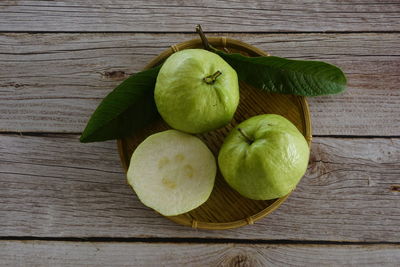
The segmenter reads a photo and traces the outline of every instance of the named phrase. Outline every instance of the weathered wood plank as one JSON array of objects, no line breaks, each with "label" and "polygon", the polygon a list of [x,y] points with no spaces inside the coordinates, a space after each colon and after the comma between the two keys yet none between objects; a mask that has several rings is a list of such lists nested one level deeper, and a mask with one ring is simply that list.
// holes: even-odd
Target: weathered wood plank
[{"label": "weathered wood plank", "polygon": [[400,27],[400,5],[398,1],[376,1],[372,2],[368,0],[348,1],[331,0],[327,1],[264,1],[247,0],[243,1],[229,1],[225,0],[215,1],[169,1],[119,0],[109,1],[105,0],[97,1],[25,1],[3,0],[0,4],[0,31],[104,31],[185,32],[192,31],[194,26],[200,22],[209,31],[262,32],[293,31],[397,31]]},{"label": "weathered wood plank", "polygon": [[[5,70],[0,73],[0,131],[23,132],[61,132],[78,133],[82,131],[88,118],[103,97],[128,75],[140,70],[148,61],[172,44],[197,37],[192,34],[0,34],[0,69]],[[343,68],[349,79],[349,91],[340,95],[309,98],[314,135],[360,135],[397,136],[400,131],[400,93],[397,86],[400,82],[400,34],[228,34],[227,36],[245,41],[278,56],[300,59],[315,59],[328,61]]]},{"label": "weathered wood plank", "polygon": [[0,241],[0,256],[3,265],[20,266],[153,266],[157,265],[168,266],[293,266],[319,266],[323,263],[332,266],[398,266],[400,259],[400,247],[395,245],[348,245],[344,246],[332,245],[257,245],[235,244],[195,244],[145,243],[61,242],[37,241]]},{"label": "weathered wood plank", "polygon": [[357,241],[400,241],[400,206],[399,189],[394,186],[400,185],[400,139],[328,138],[315,138],[308,172],[290,198],[274,213],[253,225],[232,230],[218,231],[193,230],[187,227],[180,226],[164,218],[142,205],[126,183],[124,174],[119,162],[115,142],[80,144],[77,135],[35,136],[0,135],[0,236],[79,237],[197,237],[255,239]]}]

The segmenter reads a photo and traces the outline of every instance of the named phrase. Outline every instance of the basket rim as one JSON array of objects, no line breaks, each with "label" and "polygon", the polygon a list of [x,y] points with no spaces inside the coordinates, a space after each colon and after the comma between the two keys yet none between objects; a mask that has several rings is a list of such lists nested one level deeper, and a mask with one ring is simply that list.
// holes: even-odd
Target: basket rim
[{"label": "basket rim", "polygon": [[[247,225],[250,225],[263,218],[275,210],[291,195],[293,191],[285,196],[275,199],[273,203],[259,212],[248,217],[247,218],[229,222],[221,222],[223,223],[196,221],[192,217],[189,221],[188,217],[176,216],[167,216],[161,215],[176,223],[194,228],[195,229],[218,230],[223,230],[236,228]],[[270,54],[256,47],[239,40],[225,37],[207,37],[208,40],[211,45],[227,47],[226,46],[237,48],[255,56],[270,56]],[[192,48],[202,44],[201,40],[198,38],[185,41],[171,46],[152,59],[144,68],[144,70],[154,67],[164,60],[172,54],[180,50]],[[296,96],[302,111],[304,118],[303,122],[304,132],[305,130],[304,136],[310,148],[311,145],[312,135],[311,116],[306,98],[302,96]],[[123,143],[122,139],[117,139],[117,145],[120,158],[121,164],[126,173],[128,167],[124,160]]]}]

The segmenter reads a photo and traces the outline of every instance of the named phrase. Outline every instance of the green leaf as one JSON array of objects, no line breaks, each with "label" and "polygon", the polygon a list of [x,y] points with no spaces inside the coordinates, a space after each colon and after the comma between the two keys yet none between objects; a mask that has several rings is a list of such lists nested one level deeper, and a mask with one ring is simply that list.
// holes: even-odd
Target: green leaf
[{"label": "green leaf", "polygon": [[306,96],[314,96],[330,94],[335,94],[344,91],[346,86],[346,78],[344,74],[338,67],[324,62],[316,61],[292,60],[273,56],[263,57],[249,57],[238,54],[228,54],[214,48],[213,50],[232,66],[236,70],[239,80],[243,81],[257,88],[273,93],[290,94]]},{"label": "green leaf", "polygon": [[85,143],[90,142],[101,141],[120,138],[132,135],[135,131],[140,129],[157,119],[159,115],[154,102],[154,89],[157,76],[161,66],[160,66],[141,72],[134,74],[125,80],[104,98],[91,117],[85,129],[80,138],[80,141]]}]

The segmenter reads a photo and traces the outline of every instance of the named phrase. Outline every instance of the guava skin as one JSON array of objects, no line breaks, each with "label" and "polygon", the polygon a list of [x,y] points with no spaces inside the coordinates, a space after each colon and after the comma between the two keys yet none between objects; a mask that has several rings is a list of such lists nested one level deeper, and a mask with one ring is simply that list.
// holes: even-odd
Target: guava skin
[{"label": "guava skin", "polygon": [[308,164],[310,150],[304,137],[292,123],[282,116],[273,114],[266,114],[253,117],[241,123],[231,131],[225,140],[219,153],[218,161],[221,172],[228,184],[242,195],[248,198],[258,200],[265,200],[274,199],[285,196],[294,189],[306,171]]},{"label": "guava skin", "polygon": [[[158,74],[154,93],[155,101],[158,110],[163,119],[173,128],[189,133],[201,133],[213,130],[221,127],[229,123],[233,117],[239,102],[239,91],[238,78],[235,70],[219,56],[214,53],[201,49],[186,49],[173,54],[165,61]],[[222,73],[210,84],[203,79],[216,73],[218,71]]]}]

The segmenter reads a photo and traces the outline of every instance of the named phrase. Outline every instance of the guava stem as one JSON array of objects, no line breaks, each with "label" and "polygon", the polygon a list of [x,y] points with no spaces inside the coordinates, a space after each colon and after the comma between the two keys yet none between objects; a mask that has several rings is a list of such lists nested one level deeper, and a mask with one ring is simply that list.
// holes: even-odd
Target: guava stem
[{"label": "guava stem", "polygon": [[241,128],[237,128],[237,129],[240,133],[246,140],[246,141],[249,145],[253,143],[255,141],[249,137]]},{"label": "guava stem", "polygon": [[203,32],[200,24],[199,23],[196,27],[196,32],[199,34],[203,44],[204,48],[204,49],[209,50],[211,50],[208,40],[205,35],[204,32]]},{"label": "guava stem", "polygon": [[221,75],[223,73],[219,71],[216,71],[215,73],[204,78],[202,79],[208,84],[212,84],[216,81],[217,77]]}]

